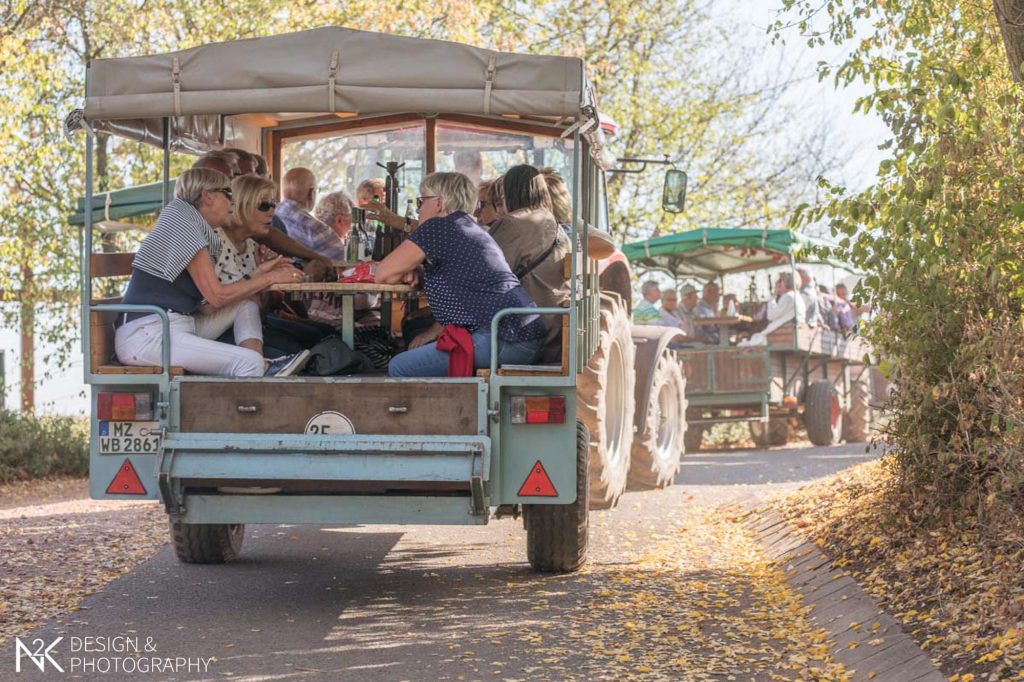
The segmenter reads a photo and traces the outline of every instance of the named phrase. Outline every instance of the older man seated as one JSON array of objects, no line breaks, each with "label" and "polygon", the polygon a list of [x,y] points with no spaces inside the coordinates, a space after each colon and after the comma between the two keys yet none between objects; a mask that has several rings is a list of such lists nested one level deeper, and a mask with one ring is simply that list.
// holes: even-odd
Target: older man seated
[{"label": "older man seated", "polygon": [[279,229],[283,227],[286,233],[305,247],[336,262],[342,262],[345,258],[344,242],[333,229],[311,213],[316,203],[316,179],[313,173],[305,168],[298,167],[287,170],[283,179],[282,194],[283,198],[277,207],[274,220]]},{"label": "older man seated", "polygon": [[654,280],[648,280],[641,285],[641,291],[642,299],[633,309],[632,315],[634,323],[644,325],[656,325],[660,323],[661,319],[661,315],[659,310],[655,305],[661,297],[660,285]]},{"label": "older man seated", "polygon": [[683,302],[679,305],[675,289],[666,289],[662,291],[661,325],[679,328],[688,336],[694,336],[694,328],[693,321],[696,317],[696,310],[698,305],[697,290],[691,285],[685,285],[682,290]]}]

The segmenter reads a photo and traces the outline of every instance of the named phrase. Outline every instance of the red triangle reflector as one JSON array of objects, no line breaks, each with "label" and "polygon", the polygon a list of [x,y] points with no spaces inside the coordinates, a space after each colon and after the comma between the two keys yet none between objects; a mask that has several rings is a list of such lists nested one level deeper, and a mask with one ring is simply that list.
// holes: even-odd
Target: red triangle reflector
[{"label": "red triangle reflector", "polygon": [[146,490],[129,459],[125,459],[115,476],[106,490],[106,494],[143,495],[147,494]]},{"label": "red triangle reflector", "polygon": [[518,492],[518,496],[530,496],[557,497],[558,493],[542,464],[538,459]]}]

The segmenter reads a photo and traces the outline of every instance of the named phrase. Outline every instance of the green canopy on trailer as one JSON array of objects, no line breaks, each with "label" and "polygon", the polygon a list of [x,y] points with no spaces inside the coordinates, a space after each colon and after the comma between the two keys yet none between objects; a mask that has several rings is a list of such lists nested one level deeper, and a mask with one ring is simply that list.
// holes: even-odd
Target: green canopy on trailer
[{"label": "green canopy on trailer", "polygon": [[773,267],[790,263],[791,259],[803,263],[831,265],[856,273],[850,264],[823,257],[816,250],[822,248],[833,248],[828,243],[786,229],[764,229],[714,228],[706,227],[624,245],[623,252],[629,260],[643,267],[664,271],[676,276],[689,276],[704,279],[713,279],[723,275]]},{"label": "green canopy on trailer", "polygon": [[[157,182],[106,192],[96,193],[92,199],[92,216],[93,224],[108,223],[126,218],[158,213],[163,206],[162,195],[162,182]],[[86,205],[85,198],[81,196],[76,203],[76,211],[68,219],[70,225],[84,225]],[[141,225],[136,225],[137,229],[146,229]],[[173,179],[170,184],[173,188]]]}]

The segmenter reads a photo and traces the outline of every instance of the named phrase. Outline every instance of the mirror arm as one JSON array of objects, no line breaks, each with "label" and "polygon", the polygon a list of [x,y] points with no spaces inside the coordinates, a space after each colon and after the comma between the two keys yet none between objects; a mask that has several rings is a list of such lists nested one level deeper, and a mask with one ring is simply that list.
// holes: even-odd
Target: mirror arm
[{"label": "mirror arm", "polygon": [[619,168],[610,169],[605,172],[610,173],[636,174],[644,172],[648,164],[666,165],[670,166],[674,169],[676,166],[675,162],[666,155],[663,159],[657,159],[633,157],[620,157],[616,159],[618,163],[642,164],[639,169]]}]

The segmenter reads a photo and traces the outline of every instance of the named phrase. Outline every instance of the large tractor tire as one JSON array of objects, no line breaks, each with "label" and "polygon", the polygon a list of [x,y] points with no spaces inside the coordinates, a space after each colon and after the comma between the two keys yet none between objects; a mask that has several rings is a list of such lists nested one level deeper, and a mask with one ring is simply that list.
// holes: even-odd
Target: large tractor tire
[{"label": "large tractor tire", "polygon": [[527,534],[527,548],[528,560],[535,571],[562,573],[576,571],[586,562],[588,544],[589,496],[588,476],[590,439],[587,428],[577,420],[577,444],[576,448],[577,474],[576,500],[570,505],[524,505],[524,511]]},{"label": "large tractor tire", "polygon": [[592,509],[606,509],[614,506],[625,489],[629,470],[635,408],[634,346],[632,341],[630,320],[625,306],[616,294],[601,294],[600,328],[597,348],[577,380],[578,416],[590,433],[590,503]]},{"label": "large tractor tire", "polygon": [[635,436],[632,446],[632,457],[628,475],[627,486],[628,490],[646,490],[663,488],[671,485],[681,465],[681,458],[685,448],[686,416],[685,380],[680,364],[671,350],[666,347],[657,357],[657,363],[650,378],[650,389],[647,393],[646,419],[641,432]]},{"label": "large tractor tire", "polygon": [[805,401],[804,420],[809,439],[813,444],[821,446],[830,445],[840,442],[843,431],[843,414],[838,393],[831,380],[824,379],[815,381],[808,386]]},{"label": "large tractor tire", "polygon": [[851,367],[850,372],[851,378],[849,392],[849,407],[845,415],[844,438],[848,443],[866,442],[870,434],[871,408],[871,380],[870,369],[866,367]]},{"label": "large tractor tire", "polygon": [[170,530],[173,547],[178,558],[182,563],[213,564],[226,563],[237,558],[243,542],[245,526],[241,524],[189,524],[176,521],[170,521]]},{"label": "large tractor tire", "polygon": [[788,419],[784,417],[779,417],[769,420],[768,424],[758,421],[753,421],[749,422],[749,428],[752,440],[759,446],[763,447],[778,446],[783,446],[788,442],[790,435],[790,431]]}]

